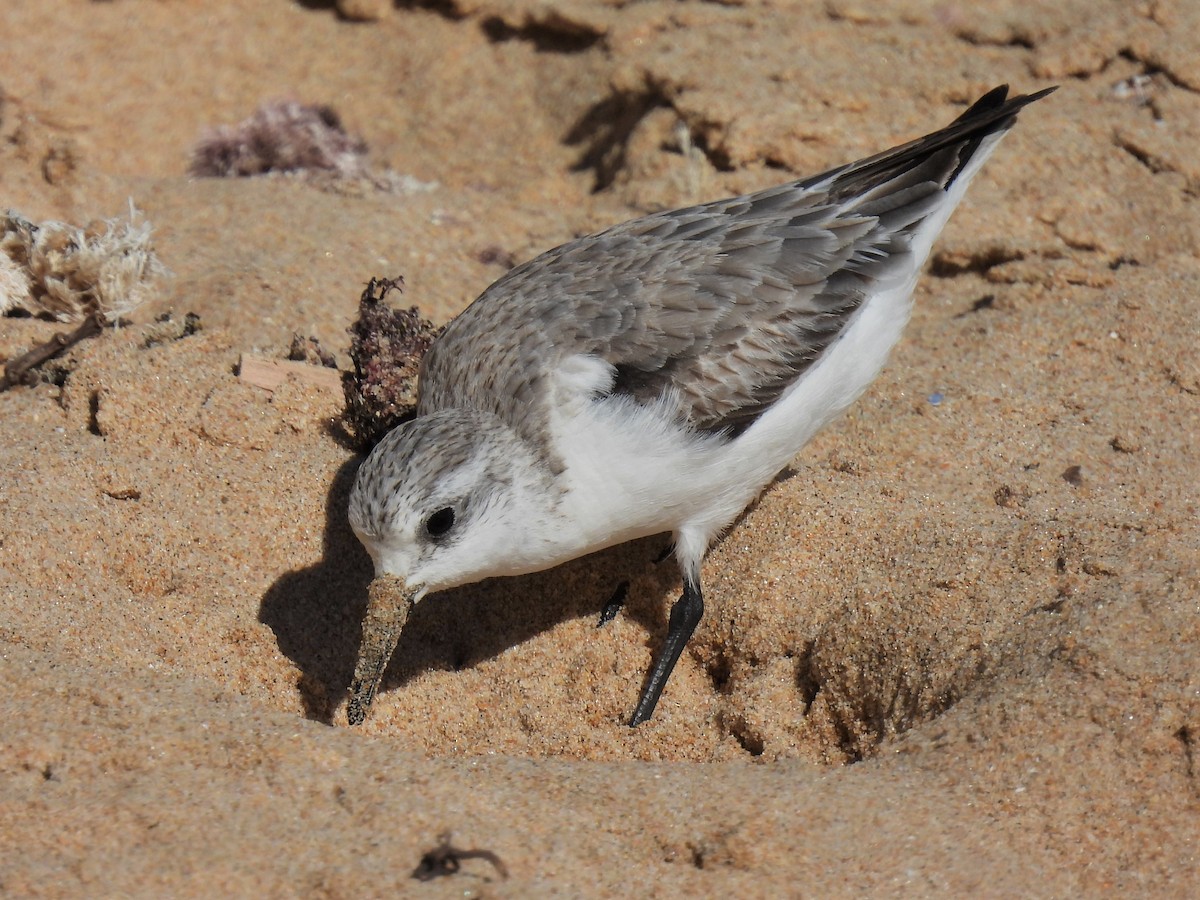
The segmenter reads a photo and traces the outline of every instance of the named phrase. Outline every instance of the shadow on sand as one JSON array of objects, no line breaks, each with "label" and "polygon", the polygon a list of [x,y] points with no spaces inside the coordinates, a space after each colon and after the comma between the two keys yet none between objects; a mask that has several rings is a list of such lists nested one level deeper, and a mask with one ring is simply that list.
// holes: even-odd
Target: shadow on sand
[{"label": "shadow on sand", "polygon": [[[495,579],[432,595],[413,608],[381,687],[381,693],[397,688],[427,669],[458,670],[499,654],[564,621],[581,616],[598,616],[620,582],[637,576],[624,611],[647,629],[647,639],[656,649],[665,631],[666,614],[679,578],[673,562],[653,565],[669,538],[662,535],[604,551],[543,572],[517,578]],[[338,469],[328,494],[322,558],[312,566],[284,574],[265,592],[258,619],[274,631],[281,651],[301,669],[298,687],[307,718],[330,724],[351,683],[373,564],[348,525],[346,514],[349,494],[360,459],[354,458]]]}]

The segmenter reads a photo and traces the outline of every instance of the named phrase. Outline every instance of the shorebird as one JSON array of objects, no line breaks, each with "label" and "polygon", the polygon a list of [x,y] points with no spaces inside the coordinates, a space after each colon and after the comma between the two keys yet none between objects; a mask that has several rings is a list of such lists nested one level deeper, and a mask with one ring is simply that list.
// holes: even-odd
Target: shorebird
[{"label": "shorebird", "polygon": [[665,642],[646,679],[629,725],[650,719],[680,655],[702,617],[701,563],[711,543],[823,426],[849,406],[879,373],[910,315],[913,289],[933,243],[974,177],[1024,107],[1055,89],[1007,99],[1007,85],[986,94],[947,127],[872,157],[767,190],[640,218],[565,244],[509,271],[448,325],[421,362],[417,416],[389,433],[362,464],[350,497],[349,520],[375,565],[348,711],[351,725],[364,719],[412,605],[434,592],[492,577],[531,573],[636,538],[670,531],[682,577],[682,595],[671,608]]}]

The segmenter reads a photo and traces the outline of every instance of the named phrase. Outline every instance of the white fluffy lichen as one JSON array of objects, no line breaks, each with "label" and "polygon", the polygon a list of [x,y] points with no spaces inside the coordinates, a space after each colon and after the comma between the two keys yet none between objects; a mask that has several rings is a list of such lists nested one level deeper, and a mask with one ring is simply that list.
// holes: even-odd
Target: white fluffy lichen
[{"label": "white fluffy lichen", "polygon": [[67,323],[91,316],[98,316],[111,324],[128,315],[151,295],[159,278],[167,272],[152,248],[150,224],[138,221],[132,206],[129,219],[110,219],[93,222],[84,228],[54,221],[35,224],[10,210],[0,216],[0,314],[19,309],[33,315],[51,317]]}]

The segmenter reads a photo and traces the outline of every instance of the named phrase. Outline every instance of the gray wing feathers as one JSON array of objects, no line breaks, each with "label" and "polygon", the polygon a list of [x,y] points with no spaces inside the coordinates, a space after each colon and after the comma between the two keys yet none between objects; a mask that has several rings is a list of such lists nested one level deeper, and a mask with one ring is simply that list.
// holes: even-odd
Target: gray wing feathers
[{"label": "gray wing feathers", "polygon": [[536,439],[547,418],[530,410],[550,402],[554,369],[570,355],[587,354],[607,362],[615,372],[610,390],[647,404],[672,396],[680,419],[701,431],[743,430],[777,400],[837,338],[877,281],[914,267],[907,248],[924,218],[947,198],[945,190],[986,135],[1011,127],[1016,109],[1040,95],[1005,100],[997,88],[947,128],[885,154],[808,179],[753,194],[645,217],[556,248],[517,268],[488,288],[439,338],[425,358],[420,381],[420,412],[461,405],[494,412],[527,437]]}]

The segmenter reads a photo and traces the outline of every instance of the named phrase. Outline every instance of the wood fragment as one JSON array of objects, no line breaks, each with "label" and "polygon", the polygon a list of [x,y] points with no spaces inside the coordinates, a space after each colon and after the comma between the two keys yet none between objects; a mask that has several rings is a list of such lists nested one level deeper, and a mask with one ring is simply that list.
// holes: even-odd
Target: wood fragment
[{"label": "wood fragment", "polygon": [[341,373],[336,369],[314,366],[303,362],[266,358],[243,353],[239,363],[239,377],[244,382],[274,392],[288,377],[292,376],[305,383],[342,392]]}]

